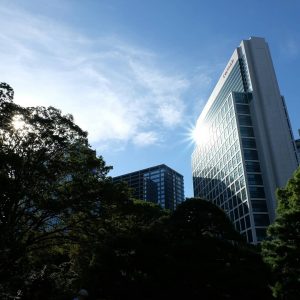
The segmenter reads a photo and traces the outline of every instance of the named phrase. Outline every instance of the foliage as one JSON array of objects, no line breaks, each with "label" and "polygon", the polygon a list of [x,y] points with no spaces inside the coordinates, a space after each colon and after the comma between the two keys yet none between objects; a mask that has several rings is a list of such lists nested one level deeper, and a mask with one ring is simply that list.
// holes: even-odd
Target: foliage
[{"label": "foliage", "polygon": [[[0,232],[0,275],[2,290],[7,291],[11,290],[12,294],[23,291],[22,285],[26,284],[31,277],[33,281],[45,274],[44,269],[49,270],[47,262],[42,262],[40,258],[46,253],[55,257],[65,257],[61,253],[68,249],[69,245],[77,241],[76,233],[87,219],[92,220],[99,212],[102,192],[108,180],[106,176],[110,168],[106,166],[104,161],[88,145],[87,134],[76,125],[70,115],[62,115],[60,111],[52,107],[34,107],[24,108],[12,102],[13,91],[7,84],[0,84],[1,93],[0,112],[1,119],[0,128]],[[64,259],[57,263],[63,263]]]},{"label": "foliage", "polygon": [[278,206],[277,213],[277,217],[275,221],[268,229],[268,239],[262,243],[262,253],[266,262],[271,268],[273,275],[273,281],[272,288],[274,296],[280,299],[300,299],[300,213],[300,167],[294,174],[293,178],[288,181],[286,187],[277,191]]},{"label": "foliage", "polygon": [[[144,262],[155,262],[154,267],[158,267],[155,261],[155,251],[149,256],[144,252],[140,254],[139,249],[143,251],[147,234],[153,224],[163,218],[167,217],[168,213],[156,205],[142,201],[134,200],[128,198],[125,193],[125,199],[118,195],[115,190],[115,196],[107,206],[102,217],[90,227],[89,237],[87,243],[81,243],[72,255],[74,262],[75,272],[81,274],[81,279],[78,283],[79,286],[83,286],[89,290],[92,295],[103,296],[113,299],[120,297],[131,297],[137,287],[141,276],[141,267]],[[159,244],[153,243],[152,248],[156,248]],[[122,193],[122,187],[118,186],[119,192]],[[92,233],[93,238],[90,238]]]},{"label": "foliage", "polygon": [[[116,231],[109,230],[98,240],[94,242],[94,248],[87,247],[76,256],[81,258],[79,264],[84,265],[81,270],[88,270],[84,277],[86,281],[81,284],[108,299],[180,299],[184,298],[193,299],[252,299],[260,297],[267,299],[271,298],[267,285],[267,271],[256,249],[246,244],[241,237],[234,229],[224,212],[209,202],[199,199],[189,199],[179,206],[175,212],[171,214],[166,213],[160,209],[147,203],[131,202],[129,210],[125,214],[121,211],[111,214]],[[91,258],[84,262],[84,257]]]},{"label": "foliage", "polygon": [[0,82],[0,104],[2,104],[2,102],[12,102],[14,96],[14,92],[12,88],[6,83],[2,82]]},{"label": "foliage", "polygon": [[0,88],[0,293],[0,299],[70,299],[79,288],[86,288],[90,294],[90,298],[103,297],[107,299],[214,299],[269,299],[266,278],[268,274],[255,247],[249,246],[235,230],[224,212],[209,202],[199,199],[190,199],[181,204],[175,212],[171,213],[154,204],[132,199],[128,187],[123,184],[113,184],[107,174],[110,169],[88,144],[87,133],[77,126],[70,115],[62,115],[60,111],[52,107],[33,107],[25,108],[13,103],[13,90],[6,84],[1,83]]},{"label": "foliage", "polygon": [[[182,204],[178,208],[171,217],[170,222],[170,226],[172,262],[168,267],[171,269],[169,287],[176,299],[183,298],[186,294],[188,299],[197,299],[200,297],[206,299],[253,299],[258,298],[269,299],[270,297],[267,288],[267,273],[259,255],[255,248],[247,244],[235,229],[230,221],[222,210],[208,201],[193,198],[187,200]],[[176,288],[172,288],[174,283]]]}]

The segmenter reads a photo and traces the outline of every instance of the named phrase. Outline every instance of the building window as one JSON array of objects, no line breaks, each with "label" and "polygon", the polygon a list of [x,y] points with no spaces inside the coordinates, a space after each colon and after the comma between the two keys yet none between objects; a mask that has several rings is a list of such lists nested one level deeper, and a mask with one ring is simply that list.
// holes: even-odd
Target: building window
[{"label": "building window", "polygon": [[248,242],[251,243],[253,242],[252,231],[250,230],[252,229],[248,230],[247,231]]},{"label": "building window", "polygon": [[243,148],[256,148],[256,144],[255,139],[249,138],[242,138],[242,142]]},{"label": "building window", "polygon": [[241,230],[239,221],[238,220],[235,224],[237,231],[240,231]]},{"label": "building window", "polygon": [[247,95],[246,95],[243,93],[235,93],[234,95],[235,103],[246,104],[248,104],[248,99]]},{"label": "building window", "polygon": [[253,186],[251,187],[250,185],[249,189],[250,193],[250,197],[253,198],[265,198],[265,194],[264,189],[263,187],[257,187]]},{"label": "building window", "polygon": [[252,126],[251,117],[248,115],[238,115],[239,124],[243,126]]},{"label": "building window", "polygon": [[250,218],[248,214],[245,218],[246,228],[250,228],[251,224],[250,226]]},{"label": "building window", "polygon": [[256,228],[256,232],[257,240],[260,241],[264,240],[266,236],[266,228]]},{"label": "building window", "polygon": [[250,114],[249,106],[248,105],[236,104],[236,107],[238,114]]},{"label": "building window", "polygon": [[252,127],[240,127],[240,132],[242,137],[254,137],[254,132]]},{"label": "building window", "polygon": [[241,220],[240,218],[241,230],[244,231],[245,229],[245,222],[243,218]]},{"label": "building window", "polygon": [[252,200],[251,203],[252,204],[252,208],[253,212],[267,212],[267,208],[266,201],[264,200]]},{"label": "building window", "polygon": [[262,178],[260,174],[248,174],[248,181],[249,185],[262,185],[263,183]]},{"label": "building window", "polygon": [[244,156],[245,160],[258,160],[258,155],[256,150],[248,149],[244,149]]},{"label": "building window", "polygon": [[246,166],[246,171],[249,172],[260,172],[260,167],[259,162],[251,161],[247,161],[245,162]]},{"label": "building window", "polygon": [[258,226],[268,226],[270,224],[269,220],[269,216],[266,214],[253,214],[254,220],[255,225]]}]

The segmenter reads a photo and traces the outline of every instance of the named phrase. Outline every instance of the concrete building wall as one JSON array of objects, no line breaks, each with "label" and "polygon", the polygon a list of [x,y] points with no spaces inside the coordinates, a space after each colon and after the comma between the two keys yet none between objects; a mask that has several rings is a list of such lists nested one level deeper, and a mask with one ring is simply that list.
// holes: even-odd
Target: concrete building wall
[{"label": "concrete building wall", "polygon": [[263,38],[251,38],[250,40],[242,41],[240,49],[243,55],[245,55],[249,71],[249,75],[252,87],[253,99],[251,103],[252,116],[254,123],[255,134],[257,138],[258,150],[263,171],[263,178],[265,183],[271,220],[274,220],[276,207],[275,190],[279,187],[283,187],[296,169],[297,161],[287,113],[279,89],[268,45]]}]

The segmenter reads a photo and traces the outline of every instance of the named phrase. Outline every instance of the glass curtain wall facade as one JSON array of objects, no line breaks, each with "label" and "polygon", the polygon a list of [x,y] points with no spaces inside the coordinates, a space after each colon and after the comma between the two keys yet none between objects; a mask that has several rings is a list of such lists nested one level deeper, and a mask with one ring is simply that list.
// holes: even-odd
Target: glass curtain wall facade
[{"label": "glass curtain wall facade", "polygon": [[261,145],[265,141],[260,139],[259,130],[253,102],[259,100],[254,98],[252,81],[249,72],[248,63],[244,54],[236,50],[198,120],[197,129],[199,136],[199,142],[192,155],[192,162],[194,193],[195,197],[200,197],[212,202],[220,207],[225,211],[237,230],[241,232],[250,243],[257,243],[265,237],[267,227],[270,223],[272,215],[274,215],[274,198],[267,198],[266,187],[269,195],[275,192],[271,190],[269,185],[271,174],[264,172],[261,163],[265,154]]},{"label": "glass curtain wall facade", "polygon": [[176,209],[177,205],[184,201],[184,187],[183,176],[167,166],[163,164],[157,166],[126,174],[113,178],[113,182],[118,182],[122,181],[127,183],[132,189],[133,195],[134,198],[158,204],[163,208],[172,210]]}]

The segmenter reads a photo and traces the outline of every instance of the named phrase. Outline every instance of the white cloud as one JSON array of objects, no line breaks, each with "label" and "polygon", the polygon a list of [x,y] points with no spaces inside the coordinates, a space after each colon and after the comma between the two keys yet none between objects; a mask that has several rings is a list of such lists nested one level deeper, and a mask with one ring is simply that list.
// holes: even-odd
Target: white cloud
[{"label": "white cloud", "polygon": [[183,114],[184,109],[182,104],[178,99],[174,99],[174,102],[172,102],[166,103],[160,106],[159,111],[159,116],[160,116],[162,120],[164,125],[168,127],[172,127],[172,126],[176,125],[182,121],[181,119]]},{"label": "white cloud", "polygon": [[159,140],[159,138],[156,132],[152,131],[148,131],[150,132],[141,132],[134,136],[134,140],[133,140],[135,145],[143,147],[155,144],[157,144]]},{"label": "white cloud", "polygon": [[181,96],[183,91],[184,91],[189,87],[189,83],[187,79],[184,79],[179,76],[167,76],[158,71],[158,70],[146,68],[144,65],[135,63],[137,62],[131,62],[130,64],[135,75],[137,82],[147,90],[151,91],[152,100],[151,102],[157,109],[156,113],[156,117],[164,126],[171,127],[178,125],[182,122],[185,110],[185,106]]},{"label": "white cloud", "polygon": [[[76,123],[89,132],[89,138],[92,143],[104,148],[111,143],[120,142],[125,143],[130,142],[140,146],[145,146],[157,143],[165,129],[171,129],[182,124],[186,110],[186,105],[183,100],[183,95],[190,86],[190,82],[181,74],[171,74],[163,69],[160,56],[146,49],[131,45],[115,37],[101,37],[94,39],[79,34],[66,26],[46,17],[34,15],[24,11],[0,7],[0,26],[5,29],[0,34],[0,53],[1,57],[0,72],[3,76],[0,80],[9,83],[15,90],[15,102],[27,106],[42,105],[46,106],[51,105],[61,109],[65,113],[73,113]],[[210,84],[209,78],[204,74],[200,74],[198,79],[204,84]]]}]

